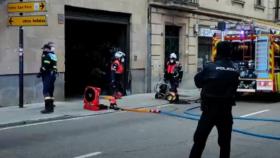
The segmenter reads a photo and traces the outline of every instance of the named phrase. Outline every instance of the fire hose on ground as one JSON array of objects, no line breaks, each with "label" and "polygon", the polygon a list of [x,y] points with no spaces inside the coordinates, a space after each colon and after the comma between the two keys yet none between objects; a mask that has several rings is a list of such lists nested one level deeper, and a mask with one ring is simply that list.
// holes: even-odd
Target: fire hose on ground
[{"label": "fire hose on ground", "polygon": [[[200,106],[196,106],[188,109],[184,111],[184,114],[180,114],[173,112],[166,111],[157,109],[139,108],[137,109],[119,108],[119,107],[114,110],[118,110],[132,112],[151,113],[155,113],[163,115],[169,116],[186,119],[196,121],[198,121],[201,115],[192,113],[190,112],[193,110],[200,108]],[[280,140],[280,136],[277,136],[262,134],[251,132],[244,130],[239,129],[237,128],[233,128],[233,132],[249,136],[253,136],[253,137],[269,139],[274,140]],[[250,121],[267,122],[280,123],[280,120],[275,119],[261,118],[256,118],[252,117],[248,118],[240,117],[233,117],[234,120]]]},{"label": "fire hose on ground", "polygon": [[[197,114],[190,113],[192,112],[190,111],[200,108],[200,106],[196,106],[188,109],[184,111],[184,115],[177,114],[173,112],[161,111],[160,113],[165,115],[182,118],[192,120],[198,121],[201,115]],[[280,136],[277,136],[262,134],[252,132],[248,132],[248,131],[235,128],[234,127],[232,131],[238,133],[245,135],[261,138],[276,140],[280,140]],[[279,123],[280,121],[280,120],[275,119],[259,118],[255,118],[251,117],[249,118],[237,117],[233,117],[234,120],[251,121],[269,122]]]},{"label": "fire hose on ground", "polygon": [[[179,114],[174,112],[159,110],[160,109],[139,108],[124,108],[116,106],[112,106],[111,108],[111,106],[112,102],[115,105],[116,105],[116,100],[114,97],[110,96],[103,96],[103,99],[109,100],[110,102],[110,106],[102,105],[99,104],[99,96],[100,90],[99,88],[91,87],[87,87],[85,91],[84,106],[85,109],[91,110],[95,111],[103,109],[107,109],[112,108],[112,109],[116,110],[132,112],[149,113],[153,113],[158,114],[175,117],[192,120],[194,121],[198,121],[201,115],[199,114],[192,113],[193,110],[200,108],[200,106],[192,107],[184,111],[184,114]],[[256,137],[258,138],[262,138],[274,140],[280,140],[280,136],[277,136],[262,134],[251,132],[244,130],[233,128],[233,132],[239,133],[244,135]],[[260,118],[255,118],[251,117],[247,118],[241,117],[233,117],[234,120],[249,121],[268,122],[279,123],[280,121],[280,120],[276,119]],[[194,100],[188,100],[191,101],[196,101]]]}]

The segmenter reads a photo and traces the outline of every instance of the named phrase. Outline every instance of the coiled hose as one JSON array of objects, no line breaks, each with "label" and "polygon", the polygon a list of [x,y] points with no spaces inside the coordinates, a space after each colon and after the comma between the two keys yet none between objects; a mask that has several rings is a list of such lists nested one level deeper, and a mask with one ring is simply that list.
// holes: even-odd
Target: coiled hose
[{"label": "coiled hose", "polygon": [[[160,115],[161,114],[169,116],[181,118],[197,121],[200,119],[198,118],[202,115],[191,113],[192,109],[193,110],[200,108],[200,106],[195,106],[197,107],[188,108],[190,109],[185,110],[183,116],[182,114],[178,114],[173,112],[164,111],[160,111]],[[253,136],[253,137],[269,139],[274,140],[280,140],[280,136],[276,136],[263,134],[256,133],[243,130],[234,128],[233,129],[232,131],[238,133],[249,136]],[[251,121],[269,122],[279,123],[280,121],[280,120],[276,119],[258,118],[249,117],[251,118],[235,117],[234,117],[232,118],[236,120]]]}]

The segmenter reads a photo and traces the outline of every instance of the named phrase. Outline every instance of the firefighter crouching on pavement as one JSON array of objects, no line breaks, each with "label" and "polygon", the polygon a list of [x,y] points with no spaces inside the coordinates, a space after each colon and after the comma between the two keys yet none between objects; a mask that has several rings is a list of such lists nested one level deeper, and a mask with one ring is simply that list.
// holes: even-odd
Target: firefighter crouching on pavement
[{"label": "firefighter crouching on pavement", "polygon": [[224,41],[217,44],[217,55],[214,62],[209,63],[205,65],[204,69],[196,75],[194,79],[195,83],[198,88],[202,88],[201,93],[201,106],[202,114],[198,123],[198,125],[194,135],[194,144],[190,153],[190,158],[200,158],[204,149],[208,136],[214,126],[216,126],[218,133],[218,143],[220,147],[220,158],[230,158],[231,138],[232,126],[233,122],[232,113],[232,106],[235,105],[235,94],[238,86],[239,80],[238,81],[239,75],[230,59],[231,47],[229,42]]},{"label": "firefighter crouching on pavement", "polygon": [[43,51],[41,59],[41,64],[40,73],[36,76],[38,77],[42,77],[43,87],[43,92],[45,104],[45,109],[40,112],[44,114],[51,113],[54,111],[54,95],[53,97],[54,89],[54,84],[56,79],[57,69],[57,57],[54,51],[54,43],[50,42],[49,43],[44,45],[42,49],[43,49]]},{"label": "firefighter crouching on pavement", "polygon": [[111,66],[111,87],[112,95],[114,98],[111,102],[110,106],[111,106],[113,109],[116,104],[115,99],[119,99],[123,96],[124,92],[124,90],[123,86],[121,82],[122,82],[123,75],[124,73],[124,69],[125,55],[123,52],[119,51],[118,51],[116,52],[115,52],[113,60]]},{"label": "firefighter crouching on pavement", "polygon": [[165,82],[169,82],[171,87],[170,90],[171,93],[174,93],[175,100],[173,101],[178,102],[179,100],[179,96],[177,92],[177,88],[178,88],[180,82],[181,82],[183,75],[182,67],[181,64],[177,61],[177,55],[175,53],[171,53],[167,62],[165,71],[164,76],[164,80]]}]

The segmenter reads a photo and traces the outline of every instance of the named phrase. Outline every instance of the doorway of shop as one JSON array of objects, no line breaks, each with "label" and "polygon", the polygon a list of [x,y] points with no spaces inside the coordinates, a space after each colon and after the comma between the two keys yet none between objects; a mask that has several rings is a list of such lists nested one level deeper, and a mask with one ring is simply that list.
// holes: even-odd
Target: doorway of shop
[{"label": "doorway of shop", "polygon": [[[65,6],[65,11],[65,86],[65,94],[66,98],[78,97],[82,96],[86,86],[93,86],[102,88],[102,94],[110,94],[111,75],[110,70],[111,62],[115,51],[118,50],[123,51],[126,55],[126,60],[124,64],[126,71],[122,82],[125,89],[129,89],[128,81],[129,49],[129,15],[124,14],[78,8]],[[123,20],[117,20],[116,17]]]}]

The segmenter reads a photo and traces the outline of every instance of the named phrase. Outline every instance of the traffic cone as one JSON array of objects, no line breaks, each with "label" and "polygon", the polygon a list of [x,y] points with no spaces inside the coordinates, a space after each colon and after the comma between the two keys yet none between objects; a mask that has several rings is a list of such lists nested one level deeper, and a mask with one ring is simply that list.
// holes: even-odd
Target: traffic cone
[{"label": "traffic cone", "polygon": [[150,109],[150,112],[153,113],[160,113],[160,110],[158,109]]},{"label": "traffic cone", "polygon": [[116,98],[114,97],[112,97],[109,99],[110,103],[110,109],[115,109],[117,105]]}]

